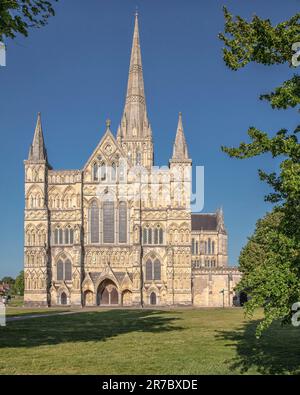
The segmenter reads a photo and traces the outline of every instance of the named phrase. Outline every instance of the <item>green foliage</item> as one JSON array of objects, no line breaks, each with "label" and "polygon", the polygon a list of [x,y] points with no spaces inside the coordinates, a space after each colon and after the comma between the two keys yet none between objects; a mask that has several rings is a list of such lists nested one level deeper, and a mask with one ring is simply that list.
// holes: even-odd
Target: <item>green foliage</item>
[{"label": "green foliage", "polygon": [[300,75],[294,75],[291,79],[286,81],[279,87],[275,89],[275,91],[268,94],[264,94],[260,96],[260,99],[269,101],[273,109],[274,108],[281,109],[286,109],[289,107],[296,107],[300,102]]},{"label": "green foliage", "polygon": [[275,320],[280,318],[285,322],[289,322],[291,317],[291,305],[296,301],[300,300],[299,273],[300,245],[296,238],[287,236],[285,231],[284,220],[285,214],[276,208],[273,212],[268,214],[262,219],[257,222],[256,230],[249,240],[246,246],[242,250],[239,260],[240,269],[243,273],[243,277],[238,286],[239,291],[245,290],[250,298],[246,305],[246,311],[248,315],[252,316],[255,309],[259,306],[264,306],[265,320],[259,324],[256,333],[259,337],[263,330],[267,327]]},{"label": "green foliage", "polygon": [[[246,312],[251,315],[256,307],[264,307],[265,320],[256,328],[258,337],[275,319],[281,318],[284,323],[290,319],[292,303],[300,300],[300,147],[297,135],[300,125],[292,132],[282,129],[272,136],[254,127],[248,128],[248,134],[251,139],[250,143],[242,142],[238,148],[221,147],[231,157],[242,159],[249,158],[267,153],[281,160],[279,172],[267,173],[260,169],[259,176],[261,180],[267,182],[273,191],[265,197],[266,201],[276,204],[273,212],[258,222],[255,232],[241,253],[239,262],[244,275],[238,289],[246,289],[251,296],[250,300],[246,305]],[[223,57],[227,66],[233,70],[243,67],[251,61],[269,66],[286,63],[290,68],[293,54],[292,48],[293,44],[300,41],[300,13],[287,20],[273,27],[270,20],[263,20],[255,15],[249,23],[239,16],[235,18],[224,7],[225,25],[225,32],[218,35],[226,46],[223,50]],[[296,108],[300,102],[300,76],[295,74],[292,78],[286,81],[273,92],[261,95],[259,99],[269,101],[272,108],[277,109]]]},{"label": "green foliage", "polygon": [[269,19],[264,20],[254,15],[250,23],[239,16],[235,18],[230,14],[226,7],[224,7],[225,26],[224,33],[219,33],[219,38],[224,42],[226,46],[223,50],[224,60],[229,68],[236,70],[251,62],[267,65],[282,64],[287,62],[291,67],[292,63],[292,44],[300,41],[300,13],[298,13],[287,21],[280,23],[273,27]]},{"label": "green foliage", "polygon": [[13,289],[15,294],[23,296],[24,294],[24,271],[21,271],[17,277],[16,278],[15,283]]},{"label": "green foliage", "polygon": [[[233,70],[237,70],[252,62],[270,66],[271,65],[282,64],[287,63],[289,67],[292,67],[292,60],[294,53],[292,49],[292,45],[300,41],[300,13],[298,13],[287,21],[272,26],[271,21],[262,19],[254,15],[250,23],[239,16],[235,18],[229,13],[226,7],[224,7],[225,26],[224,33],[219,33],[219,38],[224,42],[225,46],[223,49],[223,58],[227,66]],[[285,109],[289,107],[294,107],[300,104],[300,76],[294,75],[291,79],[286,81],[272,93],[261,95],[261,99],[268,100],[273,108],[281,109]]]},{"label": "green foliage", "polygon": [[28,28],[39,28],[47,24],[48,17],[55,15],[54,10],[50,1],[40,0],[0,0],[0,41],[3,41],[4,36],[13,39],[14,39],[18,33],[28,37]]},{"label": "green foliage", "polygon": [[2,278],[1,281],[1,282],[6,284],[13,285],[15,283],[15,279],[10,276],[6,276]]}]

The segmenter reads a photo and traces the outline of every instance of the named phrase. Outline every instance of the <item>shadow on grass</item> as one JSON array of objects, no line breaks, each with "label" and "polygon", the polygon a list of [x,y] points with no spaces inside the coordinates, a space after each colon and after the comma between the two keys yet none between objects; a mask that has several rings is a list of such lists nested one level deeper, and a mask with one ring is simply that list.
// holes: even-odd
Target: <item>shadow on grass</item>
[{"label": "shadow on grass", "polygon": [[182,330],[182,328],[173,324],[180,318],[176,317],[167,317],[168,312],[156,310],[127,310],[115,309],[117,310],[86,312],[64,316],[46,317],[11,322],[0,330],[0,349],[6,347],[33,347],[45,345],[54,345],[62,343],[71,342],[105,341],[119,335],[133,332],[150,333],[158,333]]},{"label": "shadow on grass", "polygon": [[265,331],[260,339],[255,338],[255,330],[260,320],[253,320],[246,323],[241,327],[233,331],[217,331],[217,340],[224,341],[231,341],[225,345],[235,348],[237,356],[233,359],[227,362],[231,371],[242,373],[258,372],[262,374],[300,374],[300,328],[296,328],[289,325],[283,326],[277,322],[273,323],[270,328]]}]

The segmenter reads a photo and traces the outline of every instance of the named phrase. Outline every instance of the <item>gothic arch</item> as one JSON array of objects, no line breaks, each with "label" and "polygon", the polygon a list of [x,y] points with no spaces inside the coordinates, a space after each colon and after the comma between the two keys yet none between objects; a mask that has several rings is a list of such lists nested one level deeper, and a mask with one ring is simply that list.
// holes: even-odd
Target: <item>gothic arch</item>
[{"label": "gothic arch", "polygon": [[108,278],[104,278],[99,284],[96,289],[97,289],[97,305],[119,305],[120,303],[120,292],[117,283]]}]

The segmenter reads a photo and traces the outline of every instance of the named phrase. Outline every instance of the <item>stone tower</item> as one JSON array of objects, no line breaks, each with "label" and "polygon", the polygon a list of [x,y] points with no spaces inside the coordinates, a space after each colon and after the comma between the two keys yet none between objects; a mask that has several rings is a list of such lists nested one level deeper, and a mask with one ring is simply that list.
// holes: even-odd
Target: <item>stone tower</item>
[{"label": "stone tower", "polygon": [[132,165],[141,165],[149,169],[153,164],[153,153],[152,132],[147,113],[145,96],[142,64],[138,22],[138,17],[136,13],[130,62],[128,82],[124,109],[122,118],[117,133],[117,140],[127,155],[130,160]]},{"label": "stone tower", "polygon": [[169,266],[168,275],[172,275],[174,283],[174,299],[172,303],[191,304],[191,251],[190,247],[191,221],[190,196],[191,188],[191,175],[192,161],[189,157],[188,150],[184,133],[181,113],[179,113],[178,124],[173,149],[173,155],[169,162],[170,172],[170,190],[171,202],[169,210],[169,228],[172,223],[176,223],[177,228],[181,229],[185,229],[185,232],[176,233],[171,237],[172,250],[172,260],[168,263],[173,265],[173,271]]},{"label": "stone tower", "polygon": [[49,167],[44,141],[41,122],[41,116],[39,112],[38,116],[32,144],[30,147],[28,159],[24,161],[25,169],[25,207],[24,230],[25,239],[24,242],[24,271],[25,287],[24,302],[28,304],[48,305],[49,269],[48,255],[49,241],[49,215],[47,205],[47,178]]}]

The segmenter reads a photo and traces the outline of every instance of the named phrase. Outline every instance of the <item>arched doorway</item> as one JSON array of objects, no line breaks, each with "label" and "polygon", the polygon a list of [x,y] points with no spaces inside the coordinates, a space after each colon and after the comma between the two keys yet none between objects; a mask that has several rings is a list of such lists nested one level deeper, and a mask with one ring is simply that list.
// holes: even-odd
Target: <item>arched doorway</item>
[{"label": "arched doorway", "polygon": [[84,297],[84,305],[87,306],[92,306],[94,303],[94,295],[92,291],[88,290],[86,292],[85,290]]},{"label": "arched doorway", "polygon": [[152,305],[156,305],[157,303],[157,299],[155,291],[154,293],[153,291],[150,295],[150,304]]},{"label": "arched doorway", "polygon": [[128,290],[124,290],[126,291],[123,291],[122,296],[122,305],[124,306],[128,306],[132,305],[132,292]]},{"label": "arched doorway", "polygon": [[241,291],[243,292],[240,292],[239,298],[240,306],[244,306],[244,304],[248,301],[248,297],[246,293],[247,292]]},{"label": "arched doorway", "polygon": [[113,281],[109,280],[105,280],[99,285],[97,293],[97,304],[100,305],[118,305],[119,303],[119,295],[116,284]]},{"label": "arched doorway", "polygon": [[61,295],[60,299],[61,303],[61,305],[66,305],[67,303],[67,296],[65,292],[62,292]]}]

